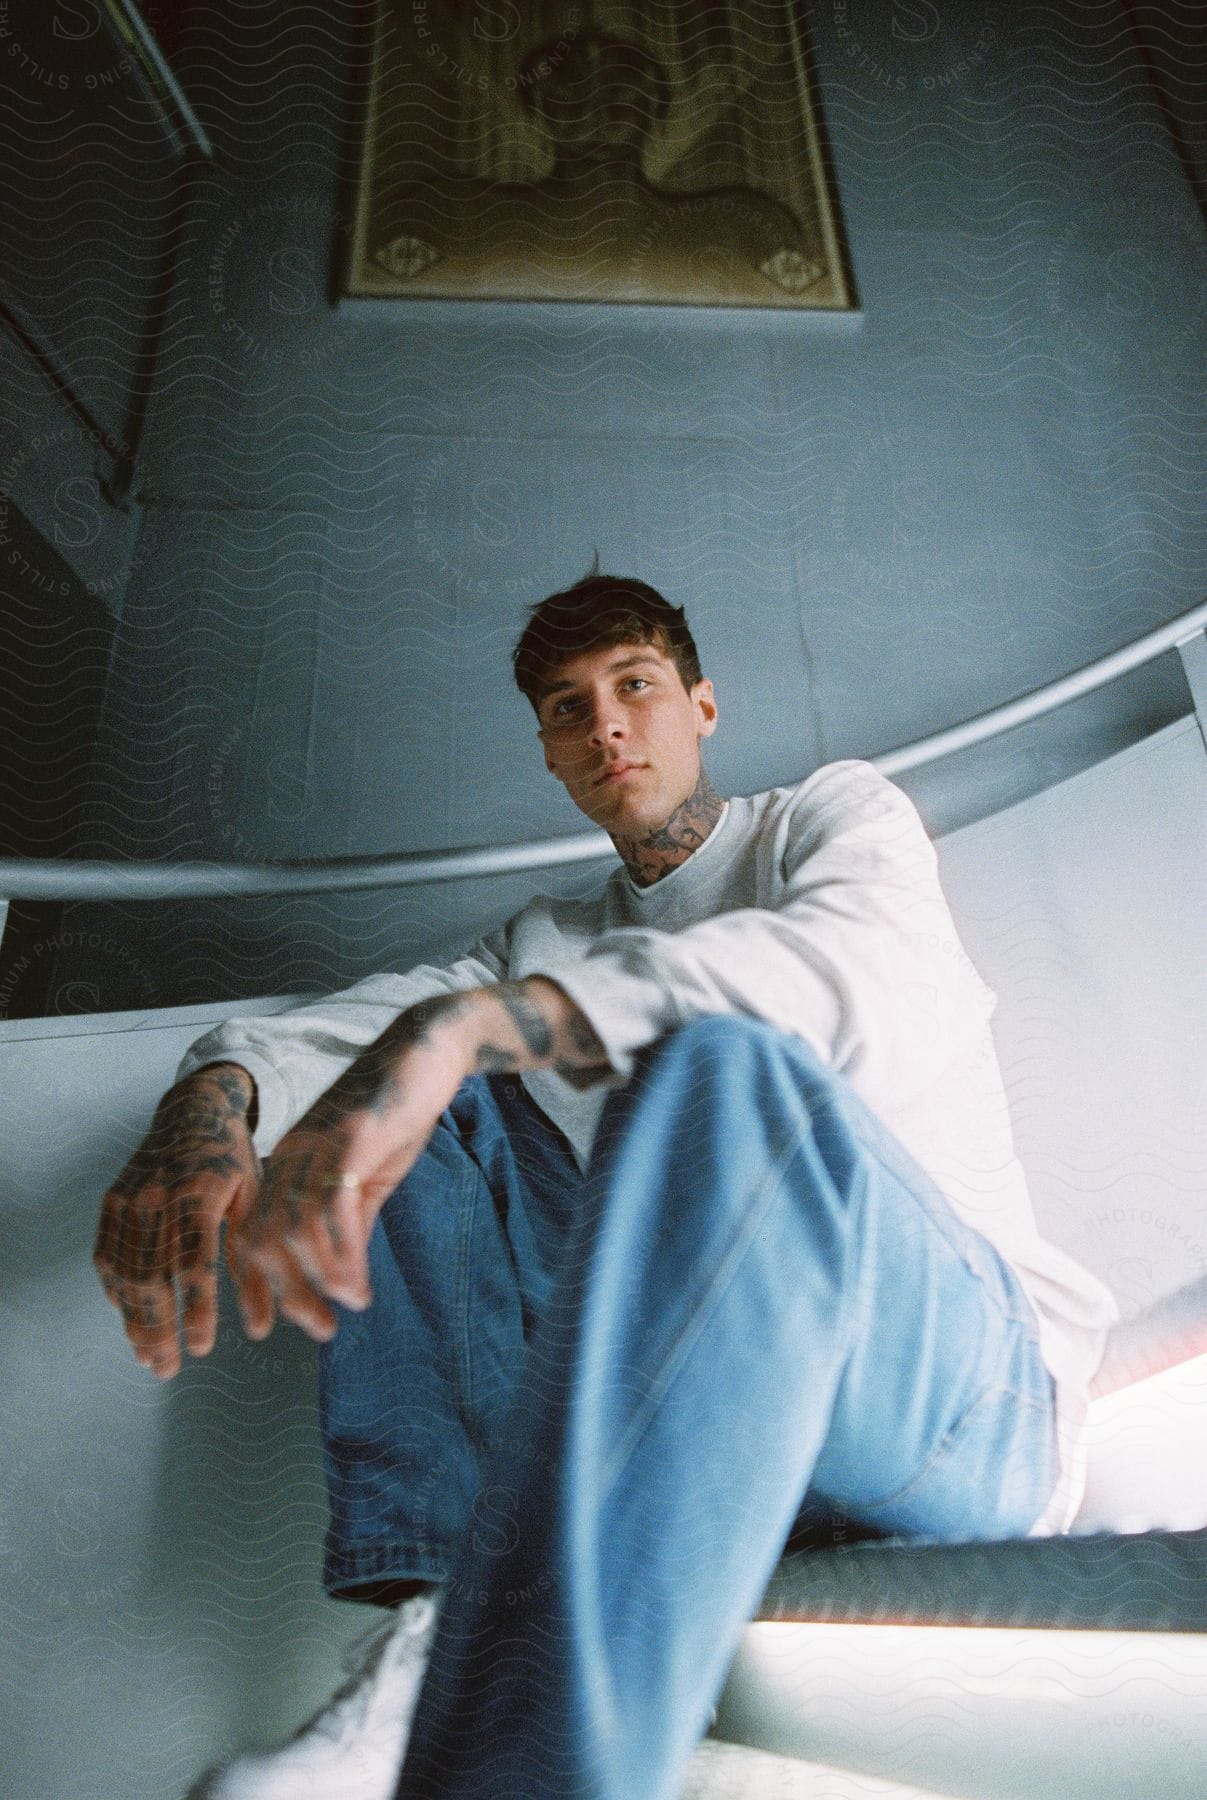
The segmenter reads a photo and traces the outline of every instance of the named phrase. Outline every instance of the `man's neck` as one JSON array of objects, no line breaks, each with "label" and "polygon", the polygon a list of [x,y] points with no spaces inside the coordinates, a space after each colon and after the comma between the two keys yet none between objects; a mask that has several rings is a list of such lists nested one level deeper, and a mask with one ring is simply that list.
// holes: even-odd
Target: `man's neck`
[{"label": "man's neck", "polygon": [[709,836],[720,818],[725,803],[702,769],[694,790],[663,825],[641,836],[626,837],[613,834],[613,842],[635,885],[643,887],[654,884],[687,860]]}]

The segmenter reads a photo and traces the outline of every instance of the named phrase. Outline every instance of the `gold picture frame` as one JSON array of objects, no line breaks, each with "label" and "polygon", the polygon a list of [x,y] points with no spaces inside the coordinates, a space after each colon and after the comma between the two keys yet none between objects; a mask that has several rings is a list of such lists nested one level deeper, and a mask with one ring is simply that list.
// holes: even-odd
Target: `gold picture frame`
[{"label": "gold picture frame", "polygon": [[686,0],[652,10],[618,0],[539,0],[523,8],[509,0],[379,0],[351,250],[342,290],[347,299],[525,300],[842,310],[853,308],[803,48],[791,6]]}]

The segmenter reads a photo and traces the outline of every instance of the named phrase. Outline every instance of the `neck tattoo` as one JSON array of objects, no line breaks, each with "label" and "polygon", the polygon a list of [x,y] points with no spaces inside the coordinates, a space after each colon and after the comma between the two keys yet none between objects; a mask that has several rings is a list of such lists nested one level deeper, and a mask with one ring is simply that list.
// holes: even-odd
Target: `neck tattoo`
[{"label": "neck tattoo", "polygon": [[640,837],[613,836],[613,841],[634,883],[642,887],[654,884],[688,859],[710,835],[720,817],[725,802],[702,769],[694,790],[662,826]]}]

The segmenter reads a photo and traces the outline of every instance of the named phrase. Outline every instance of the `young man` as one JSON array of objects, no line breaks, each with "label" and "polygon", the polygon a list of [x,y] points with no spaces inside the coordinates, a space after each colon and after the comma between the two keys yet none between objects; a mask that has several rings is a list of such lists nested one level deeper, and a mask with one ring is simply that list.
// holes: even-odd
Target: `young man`
[{"label": "young man", "polygon": [[332,1507],[324,1577],[330,1592],[397,1606],[334,1703],[284,1751],[240,1758],[197,1790],[214,1800],[416,1800],[555,1796],[671,1800],[747,1621],[791,1531],[844,1517],[875,1531],[960,1541],[1060,1528],[1075,1503],[1069,1450],[1114,1304],[1097,1281],[1038,1235],[1012,1141],[988,1025],[993,999],[964,953],[938,884],[934,852],[908,799],[864,762],[830,764],[795,787],[723,802],[700,766],[718,711],[682,613],[643,583],[594,574],[536,607],[516,651],[516,679],[535,707],[547,767],[615,844],[622,863],[588,900],[538,899],[460,958],[369,980],[280,1016],[227,1023],[192,1046],[144,1144],[106,1198],[95,1258],[140,1360],[163,1377],[179,1368],[177,1298],[185,1345],[203,1355],[214,1341],[220,1221],[247,1331],[263,1338],[278,1311],[321,1341],[321,1412]]}]

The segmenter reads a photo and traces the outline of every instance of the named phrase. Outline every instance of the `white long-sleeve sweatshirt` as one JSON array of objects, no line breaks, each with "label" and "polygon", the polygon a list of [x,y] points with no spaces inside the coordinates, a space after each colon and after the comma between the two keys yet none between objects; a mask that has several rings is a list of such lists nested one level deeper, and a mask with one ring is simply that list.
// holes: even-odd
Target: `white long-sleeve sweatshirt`
[{"label": "white long-sleeve sweatshirt", "polygon": [[721,1013],[747,1014],[802,1037],[841,1074],[927,1171],[956,1208],[1012,1264],[1037,1314],[1043,1357],[1056,1380],[1065,1476],[1040,1528],[1058,1528],[1070,1519],[1080,1492],[1075,1446],[1088,1386],[1117,1310],[1109,1291],[1075,1260],[1039,1234],[1014,1140],[990,1027],[995,1000],[964,951],[940,886],[935,851],[910,800],[867,762],[847,761],[826,765],[797,786],[729,800],[710,836],[688,860],[650,887],[636,887],[622,866],[586,899],[535,898],[498,931],[451,960],[367,978],[344,991],[270,1017],[234,1019],[200,1038],[183,1057],[177,1079],[219,1059],[240,1063],[258,1088],[257,1147],[263,1155],[401,1010],[433,994],[541,974],[559,983],[589,1019],[606,1049],[611,1069],[593,1089],[577,1090],[549,1070],[528,1073],[523,1082],[542,1109],[566,1134],[584,1167],[608,1088],[629,1078],[635,1051],[692,1017]]}]

